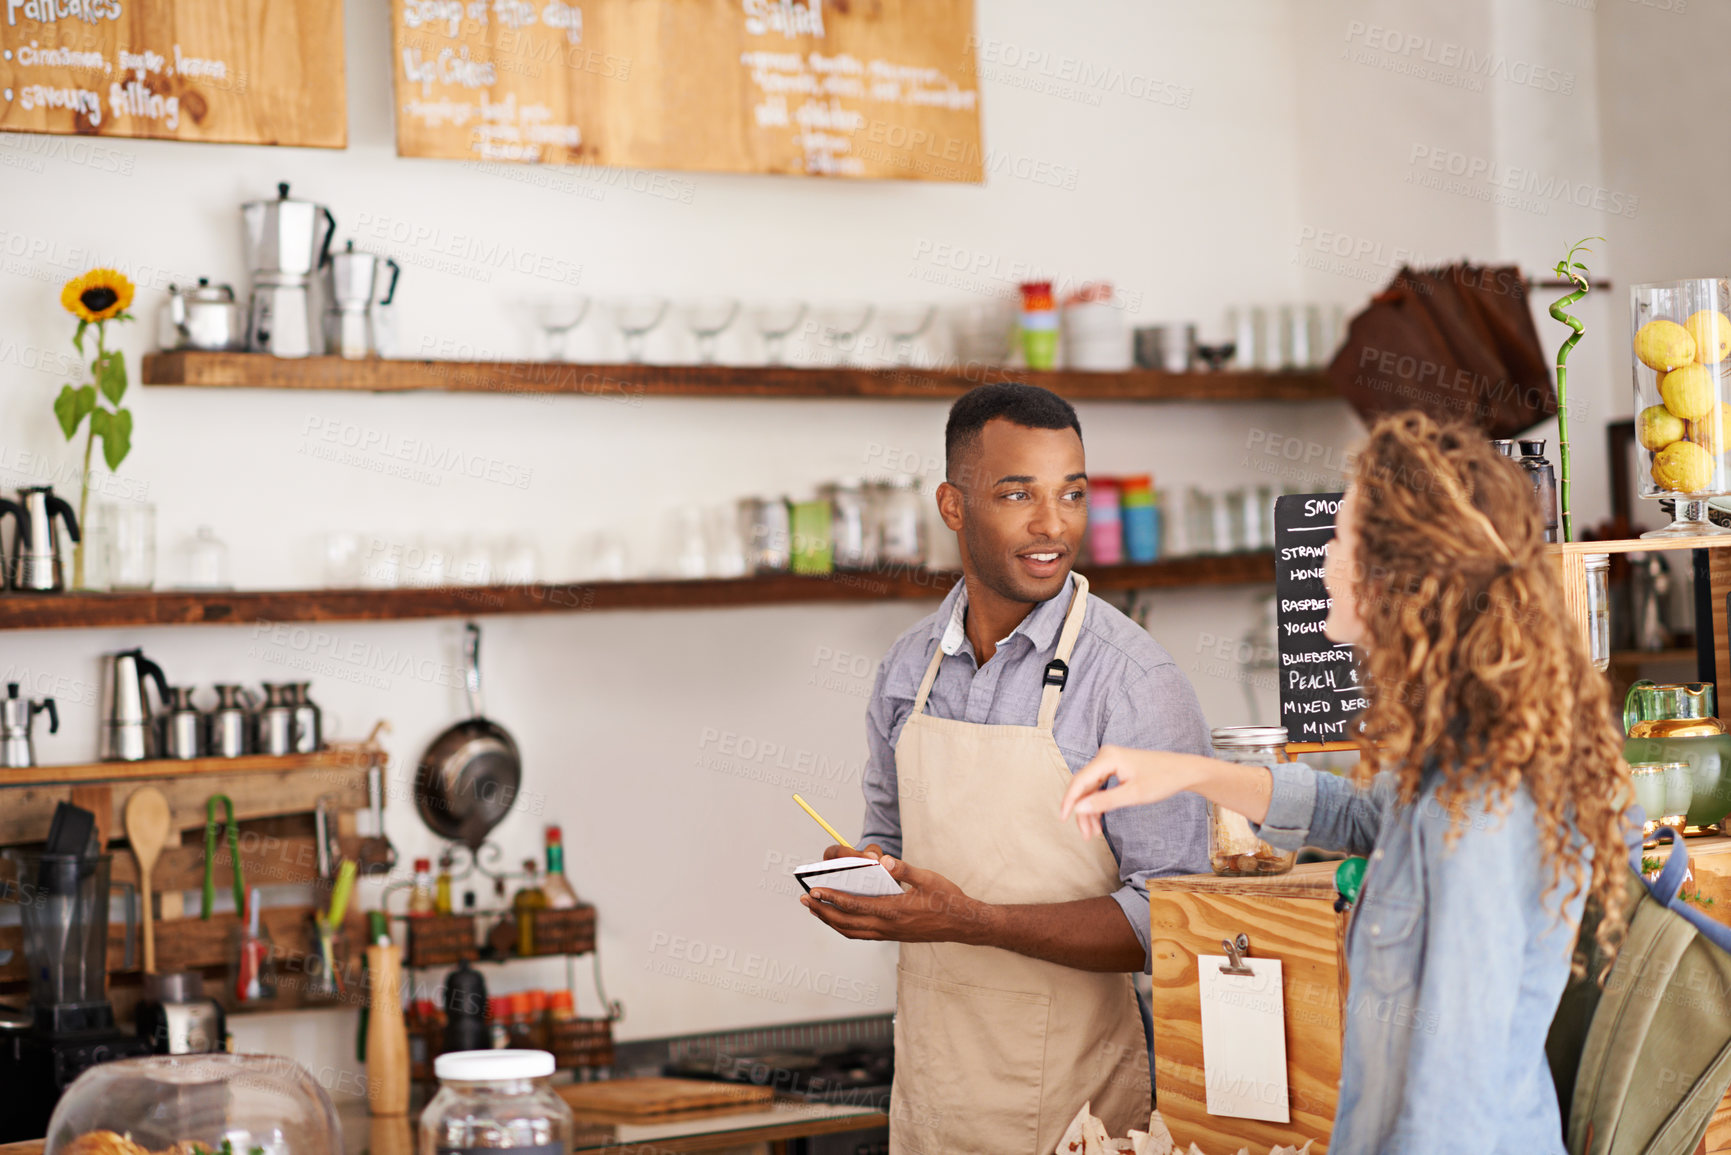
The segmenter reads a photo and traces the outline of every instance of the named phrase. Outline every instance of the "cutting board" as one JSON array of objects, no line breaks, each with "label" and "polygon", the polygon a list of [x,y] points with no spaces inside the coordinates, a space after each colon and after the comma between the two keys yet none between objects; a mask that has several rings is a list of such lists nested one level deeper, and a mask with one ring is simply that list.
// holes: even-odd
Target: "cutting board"
[{"label": "cutting board", "polygon": [[584,1115],[603,1115],[637,1119],[710,1109],[762,1105],[774,1100],[773,1088],[710,1081],[659,1077],[641,1077],[572,1084],[555,1088],[574,1112]]}]

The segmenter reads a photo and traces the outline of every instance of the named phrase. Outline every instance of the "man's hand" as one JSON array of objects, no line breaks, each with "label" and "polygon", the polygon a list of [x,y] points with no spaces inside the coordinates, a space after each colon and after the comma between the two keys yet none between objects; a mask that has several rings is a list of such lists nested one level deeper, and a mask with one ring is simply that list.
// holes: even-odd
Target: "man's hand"
[{"label": "man's hand", "polygon": [[861,848],[851,848],[839,845],[832,845],[826,849],[823,855],[824,861],[842,857],[863,857],[881,860],[883,856],[883,852],[879,844],[873,843]]},{"label": "man's hand", "polygon": [[874,844],[870,849],[905,891],[901,896],[864,897],[819,887],[800,899],[810,912],[839,933],[852,939],[907,942],[956,942],[977,945],[993,945],[994,907],[971,898],[947,878],[933,871],[912,867],[893,857],[883,855]]}]

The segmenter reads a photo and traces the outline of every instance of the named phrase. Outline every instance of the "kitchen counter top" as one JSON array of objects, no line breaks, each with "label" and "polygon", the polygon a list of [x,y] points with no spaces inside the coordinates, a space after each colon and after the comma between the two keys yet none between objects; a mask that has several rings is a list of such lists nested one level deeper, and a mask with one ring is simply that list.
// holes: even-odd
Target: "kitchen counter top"
[{"label": "kitchen counter top", "polygon": [[[888,1115],[872,1107],[809,1103],[786,1099],[763,1108],[693,1112],[673,1119],[630,1123],[602,1122],[579,1115],[573,1151],[649,1155],[710,1151],[769,1142],[778,1153],[787,1140],[818,1135],[886,1127]],[[401,1118],[370,1118],[363,1100],[344,1100],[337,1105],[345,1142],[343,1155],[415,1155],[418,1109]],[[42,1155],[42,1139],[1,1145],[0,1155]]]},{"label": "kitchen counter top", "polygon": [[[671,1119],[626,1123],[601,1121],[578,1114],[573,1151],[641,1155],[711,1151],[768,1142],[778,1152],[785,1140],[887,1126],[888,1115],[872,1107],[809,1103],[788,1099],[760,1108],[690,1112]],[[398,1118],[369,1118],[363,1101],[349,1101],[338,1107],[344,1131],[345,1155],[414,1155],[417,1112]],[[0,1155],[36,1155],[2,1149]]]}]

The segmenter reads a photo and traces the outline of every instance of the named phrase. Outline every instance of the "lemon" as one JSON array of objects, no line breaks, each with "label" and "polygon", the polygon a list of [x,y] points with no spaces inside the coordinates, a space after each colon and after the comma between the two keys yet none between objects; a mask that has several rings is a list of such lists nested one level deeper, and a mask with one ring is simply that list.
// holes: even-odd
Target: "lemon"
[{"label": "lemon", "polygon": [[1665,406],[1675,416],[1688,420],[1701,417],[1713,411],[1718,402],[1716,381],[1711,371],[1699,364],[1689,364],[1662,375],[1659,381],[1659,390]]},{"label": "lemon", "polygon": [[1681,440],[1686,436],[1685,422],[1673,414],[1664,405],[1655,405],[1642,410],[1638,420],[1639,442],[1643,448],[1655,452],[1674,442]]},{"label": "lemon", "polygon": [[1650,368],[1661,371],[1667,371],[1693,362],[1695,354],[1695,341],[1687,329],[1673,321],[1662,319],[1655,319],[1642,326],[1635,336],[1634,350],[1639,360]]},{"label": "lemon", "polygon": [[1723,452],[1723,420],[1722,407],[1717,405],[1702,417],[1687,422],[1685,435],[1686,439],[1701,446],[1709,452],[1716,455]]},{"label": "lemon", "polygon": [[1690,316],[1683,326],[1695,343],[1695,360],[1702,364],[1717,364],[1731,354],[1731,317],[1714,310],[1701,310]]},{"label": "lemon", "polygon": [[1704,491],[1711,485],[1718,459],[1701,446],[1689,441],[1677,441],[1656,453],[1652,468],[1653,479],[1661,488],[1682,493],[1692,493]]}]

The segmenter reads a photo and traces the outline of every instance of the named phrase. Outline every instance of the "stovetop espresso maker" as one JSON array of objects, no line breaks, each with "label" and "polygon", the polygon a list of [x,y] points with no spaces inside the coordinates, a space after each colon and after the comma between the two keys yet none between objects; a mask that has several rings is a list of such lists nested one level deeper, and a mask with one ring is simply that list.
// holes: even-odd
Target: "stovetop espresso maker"
[{"label": "stovetop espresso maker", "polygon": [[281,357],[304,357],[325,352],[318,273],[328,264],[336,224],[330,210],[321,204],[289,198],[289,183],[280,182],[276,199],[252,201],[242,206],[246,261],[250,274],[252,289],[247,348]]}]

